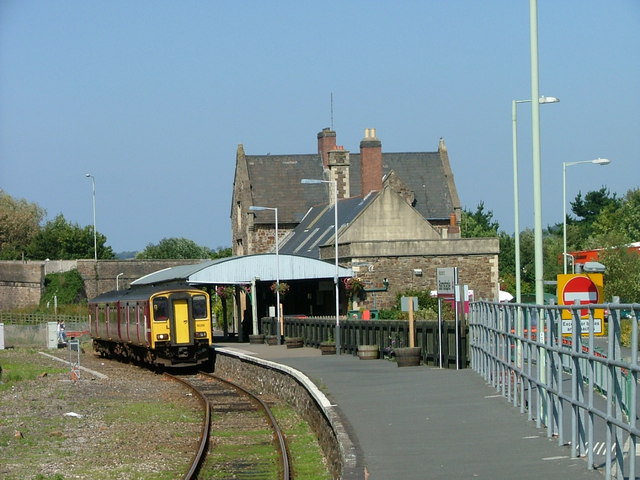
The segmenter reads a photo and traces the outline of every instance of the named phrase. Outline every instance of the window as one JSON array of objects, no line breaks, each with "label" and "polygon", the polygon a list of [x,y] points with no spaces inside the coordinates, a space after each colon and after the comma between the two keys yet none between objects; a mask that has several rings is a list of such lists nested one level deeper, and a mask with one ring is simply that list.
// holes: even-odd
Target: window
[{"label": "window", "polygon": [[163,321],[167,320],[168,316],[168,299],[165,297],[157,297],[153,299],[153,303],[154,321]]},{"label": "window", "polygon": [[206,297],[203,295],[194,295],[192,298],[192,314],[194,318],[199,319],[203,318],[207,318],[207,306]]}]

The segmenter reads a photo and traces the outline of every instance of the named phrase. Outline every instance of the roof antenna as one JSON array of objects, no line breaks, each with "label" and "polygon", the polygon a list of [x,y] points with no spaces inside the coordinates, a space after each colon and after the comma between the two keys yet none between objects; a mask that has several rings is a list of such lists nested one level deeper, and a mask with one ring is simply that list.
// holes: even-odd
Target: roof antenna
[{"label": "roof antenna", "polygon": [[331,92],[330,97],[330,105],[331,123],[331,130],[333,130],[333,92]]}]

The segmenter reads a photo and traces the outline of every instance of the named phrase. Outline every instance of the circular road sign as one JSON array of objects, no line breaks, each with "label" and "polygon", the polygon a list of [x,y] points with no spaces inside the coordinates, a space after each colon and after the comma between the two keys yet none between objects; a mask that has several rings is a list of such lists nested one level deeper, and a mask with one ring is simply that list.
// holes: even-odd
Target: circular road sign
[{"label": "circular road sign", "polygon": [[[596,304],[599,300],[599,293],[596,284],[589,278],[585,276],[577,276],[570,279],[564,286],[562,296],[564,305],[574,305],[576,301],[580,304]],[[580,316],[582,317],[588,315],[588,309],[580,309]]]}]

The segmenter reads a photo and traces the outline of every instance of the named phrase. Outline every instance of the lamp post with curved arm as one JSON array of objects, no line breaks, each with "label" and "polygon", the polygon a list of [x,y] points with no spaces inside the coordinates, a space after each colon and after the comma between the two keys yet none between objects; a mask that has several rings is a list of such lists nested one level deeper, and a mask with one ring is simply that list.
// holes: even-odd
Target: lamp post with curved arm
[{"label": "lamp post with curved arm", "polygon": [[334,232],[335,254],[335,272],[334,276],[335,296],[335,334],[336,352],[339,356],[341,352],[340,329],[339,312],[339,275],[338,252],[338,209],[337,186],[337,180],[306,179],[302,179],[301,184],[315,184],[328,183],[333,185],[334,203]]},{"label": "lamp post with curved arm", "polygon": [[88,178],[91,178],[92,184],[92,194],[93,216],[93,225],[94,247],[94,259],[97,263],[97,242],[96,219],[96,206],[95,183],[95,177],[88,173],[84,175]]},{"label": "lamp post with curved arm", "polygon": [[566,168],[570,166],[589,163],[599,165],[607,165],[612,162],[608,159],[598,158],[593,160],[578,161],[572,162],[563,162],[563,271],[565,275],[567,272],[567,256],[569,256],[567,252],[567,230],[566,193]]},{"label": "lamp post with curved arm", "polygon": [[275,240],[276,262],[276,307],[278,320],[277,325],[279,330],[278,335],[278,342],[281,343],[281,338],[284,333],[280,308],[280,283],[279,260],[279,244],[278,221],[278,207],[252,206],[249,207],[249,211],[262,211],[269,210],[274,211],[275,217]]}]

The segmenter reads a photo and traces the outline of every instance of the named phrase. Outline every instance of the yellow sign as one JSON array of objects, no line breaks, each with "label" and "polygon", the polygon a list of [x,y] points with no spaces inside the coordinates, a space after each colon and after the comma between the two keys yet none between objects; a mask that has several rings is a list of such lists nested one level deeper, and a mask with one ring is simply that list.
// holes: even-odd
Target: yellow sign
[{"label": "yellow sign", "polygon": [[[557,276],[557,296],[559,305],[578,305],[599,304],[603,303],[603,276],[600,272],[590,274],[562,274]],[[603,325],[604,315],[604,309],[598,308],[593,311],[594,325],[594,333],[601,335],[604,333]],[[570,334],[572,330],[572,310],[562,310],[562,330],[563,334]],[[588,307],[579,310],[583,334],[588,333],[589,329],[588,323],[590,318]]]}]

